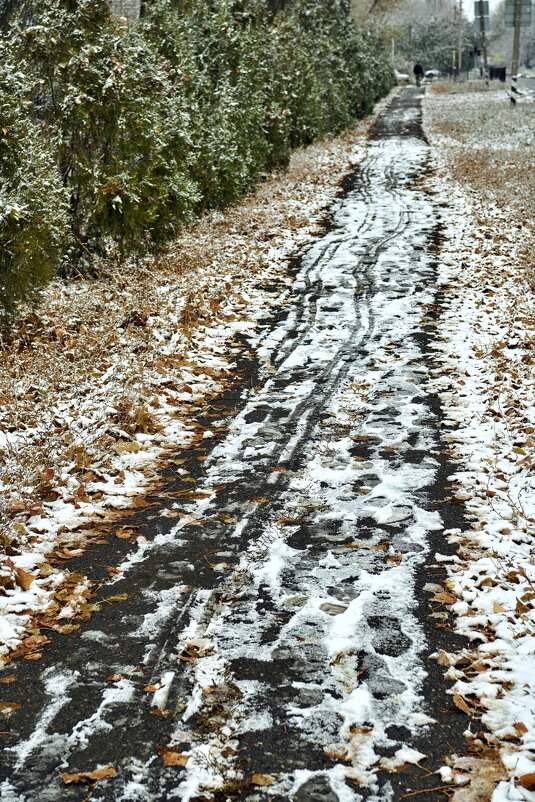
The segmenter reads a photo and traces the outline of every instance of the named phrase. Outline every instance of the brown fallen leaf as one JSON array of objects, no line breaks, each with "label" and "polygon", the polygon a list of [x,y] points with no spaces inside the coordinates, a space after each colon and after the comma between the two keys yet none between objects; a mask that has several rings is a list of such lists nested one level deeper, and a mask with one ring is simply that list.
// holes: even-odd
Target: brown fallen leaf
[{"label": "brown fallen leaf", "polygon": [[453,695],[453,701],[456,707],[465,713],[469,716],[471,716],[472,712],[469,706],[461,696],[457,695]]},{"label": "brown fallen leaf", "polygon": [[256,773],[251,776],[250,781],[250,785],[261,786],[270,786],[275,783],[275,779],[273,776],[265,774]]},{"label": "brown fallen leaf", "polygon": [[31,574],[20,568],[15,568],[15,573],[18,585],[25,591],[28,591],[31,585],[36,577]]},{"label": "brown fallen leaf", "polygon": [[189,760],[189,755],[177,751],[169,750],[163,750],[162,755],[163,763],[164,767],[185,766]]},{"label": "brown fallen leaf", "polygon": [[53,553],[56,557],[63,560],[67,560],[82,556],[84,553],[84,549],[78,548],[80,549],[71,549],[73,550],[61,549],[55,550]]},{"label": "brown fallen leaf", "polygon": [[101,780],[111,778],[117,776],[116,770],[111,766],[107,766],[88,772],[70,773],[61,773],[60,776],[65,784],[82,783],[88,783],[97,782]]},{"label": "brown fallen leaf", "polygon": [[530,608],[526,605],[518,598],[517,599],[515,609],[515,613],[520,614],[524,614],[530,611]]},{"label": "brown fallen leaf", "polygon": [[122,527],[114,532],[114,533],[117,538],[126,540],[127,539],[131,539],[136,537],[136,533],[131,529]]},{"label": "brown fallen leaf", "polygon": [[264,504],[268,503],[272,500],[266,497],[257,497],[252,499],[253,502],[257,504]]},{"label": "brown fallen leaf", "polygon": [[444,592],[439,593],[432,597],[432,601],[441,603],[442,604],[446,604],[450,606],[458,601],[458,597],[453,594],[446,591],[442,591]]},{"label": "brown fallen leaf", "polygon": [[14,702],[8,702],[0,701],[0,713],[9,713],[21,708],[21,704]]},{"label": "brown fallen leaf", "polygon": [[32,652],[24,655],[24,659],[31,661],[36,661],[42,659],[44,653],[40,652]]},{"label": "brown fallen leaf", "polygon": [[146,685],[143,689],[143,692],[148,693],[154,693],[158,690],[158,686],[154,684],[148,684],[150,685]]},{"label": "brown fallen leaf", "polygon": [[17,679],[16,675],[10,675],[0,678],[0,683],[3,684],[9,684],[16,681]]},{"label": "brown fallen leaf", "polygon": [[149,711],[151,715],[153,715],[157,717],[161,717],[166,718],[169,714],[169,710],[166,708],[163,709],[158,707],[152,707]]},{"label": "brown fallen leaf", "polygon": [[516,731],[518,734],[520,736],[528,732],[528,727],[522,722],[518,722],[513,724],[513,726]]},{"label": "brown fallen leaf", "polygon": [[531,791],[535,791],[535,773],[530,773],[517,778],[517,784],[521,787]]},{"label": "brown fallen leaf", "polygon": [[105,681],[108,682],[118,682],[122,680],[123,676],[120,674],[110,674],[105,677]]}]

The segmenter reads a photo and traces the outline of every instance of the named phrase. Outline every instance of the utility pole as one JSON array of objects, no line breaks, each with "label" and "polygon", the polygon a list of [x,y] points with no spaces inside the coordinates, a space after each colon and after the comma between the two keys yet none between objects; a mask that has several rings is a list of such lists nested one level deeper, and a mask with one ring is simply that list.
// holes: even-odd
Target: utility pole
[{"label": "utility pole", "polygon": [[488,63],[487,49],[486,38],[485,21],[484,12],[484,4],[483,0],[479,0],[479,5],[480,27],[481,37],[480,41],[484,64],[484,72],[485,80],[488,86],[489,82]]},{"label": "utility pole", "polygon": [[517,77],[519,64],[520,46],[520,34],[521,22],[522,0],[515,0],[514,13],[514,32],[513,45],[511,85],[510,99],[513,104],[516,104],[516,97]]},{"label": "utility pole", "polygon": [[408,29],[408,36],[409,58],[409,69],[408,71],[410,76],[413,66],[413,39],[412,35],[413,29],[411,24],[409,24]]},{"label": "utility pole", "polygon": [[463,33],[463,0],[459,0],[459,17],[458,40],[458,61],[457,65],[459,80],[461,76],[462,64],[462,55]]}]

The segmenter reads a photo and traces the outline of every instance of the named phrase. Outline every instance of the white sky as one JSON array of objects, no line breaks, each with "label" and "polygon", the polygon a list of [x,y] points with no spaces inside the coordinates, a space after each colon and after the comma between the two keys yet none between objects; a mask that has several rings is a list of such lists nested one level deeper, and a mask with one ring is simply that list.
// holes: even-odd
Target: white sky
[{"label": "white sky", "polygon": [[[467,17],[472,20],[474,17],[474,0],[463,0],[463,4],[465,13]],[[492,14],[498,5],[500,0],[489,0],[490,4],[490,13]]]}]

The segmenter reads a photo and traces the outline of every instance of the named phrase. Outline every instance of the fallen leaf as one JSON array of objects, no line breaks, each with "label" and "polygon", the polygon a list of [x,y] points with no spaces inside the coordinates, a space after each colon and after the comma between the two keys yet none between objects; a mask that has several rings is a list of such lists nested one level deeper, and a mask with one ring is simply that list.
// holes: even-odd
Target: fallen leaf
[{"label": "fallen leaf", "polygon": [[74,549],[70,550],[64,549],[62,550],[54,550],[53,554],[60,559],[65,560],[71,559],[82,556],[84,553],[84,549]]},{"label": "fallen leaf", "polygon": [[21,704],[14,702],[4,702],[0,701],[0,713],[9,713],[21,708]]},{"label": "fallen leaf", "polygon": [[144,687],[143,690],[146,693],[152,693],[156,692],[159,688],[160,687],[154,684],[149,684]]},{"label": "fallen leaf", "polygon": [[445,650],[439,649],[436,653],[436,660],[439,666],[448,667],[455,666],[459,660],[458,654],[450,653],[446,652]]},{"label": "fallen leaf", "polygon": [[189,760],[190,755],[176,751],[170,750],[166,750],[162,752],[162,756],[164,767],[185,766]]},{"label": "fallen leaf", "polygon": [[442,604],[446,604],[450,606],[458,601],[458,597],[453,594],[446,591],[442,591],[442,592],[435,595],[432,599],[432,601],[441,603]]},{"label": "fallen leaf", "polygon": [[469,716],[471,716],[472,712],[470,708],[461,696],[457,695],[453,695],[453,701],[456,707],[465,713]]},{"label": "fallen leaf", "polygon": [[18,585],[25,591],[28,591],[35,578],[33,575],[20,568],[15,568],[15,573]]},{"label": "fallen leaf", "polygon": [[115,536],[120,539],[130,539],[135,537],[136,533],[131,529],[126,528],[122,528],[114,532]]},{"label": "fallen leaf", "polygon": [[264,497],[256,497],[258,498],[253,498],[252,501],[257,504],[264,504],[268,503],[272,500],[271,499]]},{"label": "fallen leaf", "polygon": [[252,775],[250,780],[250,784],[257,786],[270,786],[275,783],[275,779],[273,776],[265,774],[256,773]]},{"label": "fallen leaf", "polygon": [[517,602],[515,608],[515,613],[519,614],[523,614],[529,612],[530,608],[526,605],[519,599],[517,597]]},{"label": "fallen leaf", "polygon": [[520,787],[524,788],[531,791],[535,791],[535,773],[529,773],[518,778],[517,783]]},{"label": "fallen leaf", "polygon": [[125,601],[128,599],[128,593],[121,593],[104,598],[103,601],[110,603],[113,603]]},{"label": "fallen leaf", "polygon": [[105,681],[108,682],[118,682],[122,680],[123,676],[120,674],[112,674],[105,677]]},{"label": "fallen leaf", "polygon": [[80,783],[86,783],[97,782],[101,780],[111,778],[117,776],[116,770],[111,766],[103,767],[90,772],[83,772],[70,774],[68,773],[61,773],[60,776],[65,784]]},{"label": "fallen leaf", "polygon": [[528,732],[528,727],[522,722],[518,722],[513,725],[513,726],[516,731],[518,735],[522,735]]},{"label": "fallen leaf", "polygon": [[0,683],[5,684],[9,684],[16,681],[17,679],[16,675],[8,675],[8,676],[1,678],[0,679]]},{"label": "fallen leaf", "polygon": [[44,653],[40,652],[30,652],[32,653],[25,654],[24,657],[27,660],[32,661],[36,661],[42,659]]},{"label": "fallen leaf", "polygon": [[149,710],[150,714],[158,717],[166,717],[170,714],[168,709],[164,709],[157,707],[153,707]]}]

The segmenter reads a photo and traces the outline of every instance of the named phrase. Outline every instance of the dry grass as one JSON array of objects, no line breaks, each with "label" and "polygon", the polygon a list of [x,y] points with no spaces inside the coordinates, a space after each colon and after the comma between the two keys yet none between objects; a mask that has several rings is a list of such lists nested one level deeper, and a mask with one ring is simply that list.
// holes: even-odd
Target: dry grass
[{"label": "dry grass", "polygon": [[[442,252],[452,266],[452,282],[447,288],[443,311],[450,325],[463,325],[462,310],[470,306],[468,316],[476,345],[464,361],[466,372],[460,374],[454,365],[450,371],[458,385],[447,390],[446,416],[449,404],[453,405],[455,428],[443,438],[453,445],[453,455],[478,478],[472,486],[466,482],[457,488],[458,498],[465,500],[473,526],[458,542],[460,563],[451,571],[452,582],[474,590],[474,599],[465,615],[464,624],[474,615],[471,631],[475,635],[469,658],[478,666],[478,676],[465,676],[465,694],[479,715],[489,713],[496,732],[478,732],[474,779],[452,797],[460,802],[489,799],[497,780],[511,780],[511,760],[518,762],[518,754],[531,754],[519,732],[503,735],[512,721],[530,720],[531,710],[515,708],[518,677],[511,671],[514,656],[519,663],[526,650],[532,588],[529,578],[533,539],[533,518],[524,500],[533,496],[533,471],[535,467],[534,427],[532,421],[535,331],[535,178],[531,168],[535,154],[535,105],[512,105],[503,89],[472,92],[468,85],[449,94],[434,87],[426,99],[426,130],[446,168],[440,171],[447,182],[453,177],[469,200],[467,229],[458,226],[459,238],[446,241]],[[462,394],[466,382],[471,388],[476,418],[491,432],[478,465],[478,449],[471,455],[464,440],[472,412]],[[476,616],[483,609],[487,586],[490,599],[495,586],[513,599],[526,597],[527,603],[508,609],[493,605],[493,617],[478,623]],[[479,779],[489,773],[484,764],[489,757],[499,773],[490,775],[490,787],[483,786]],[[482,642],[497,642],[496,654],[489,654],[477,646],[479,636]],[[480,681],[495,685],[493,694],[475,693]],[[503,772],[494,758],[498,751],[509,768]],[[504,647],[499,638],[508,630],[512,640]],[[494,533],[502,518],[502,545]],[[503,701],[503,714],[497,708],[496,699]],[[464,409],[467,421],[458,417]],[[529,697],[527,684],[522,692]]]},{"label": "dry grass", "polygon": [[[466,185],[485,201],[495,202],[505,212],[521,216],[517,219],[533,230],[535,226],[535,175],[530,166],[535,162],[535,104],[511,104],[504,89],[485,90],[485,84],[459,84],[445,94],[443,85],[432,86],[426,105],[426,121],[432,140],[437,142],[455,180]],[[466,103],[466,94],[476,93],[472,103]]]}]

